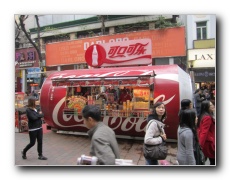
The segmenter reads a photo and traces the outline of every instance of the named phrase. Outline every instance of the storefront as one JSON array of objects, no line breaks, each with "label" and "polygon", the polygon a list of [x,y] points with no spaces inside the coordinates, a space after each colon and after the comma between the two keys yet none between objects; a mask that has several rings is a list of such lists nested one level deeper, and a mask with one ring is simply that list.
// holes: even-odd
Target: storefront
[{"label": "storefront", "polygon": [[194,70],[195,82],[196,89],[200,89],[204,90],[207,89],[211,96],[211,99],[215,99],[215,68],[203,68],[199,69],[196,69]]},{"label": "storefront", "polygon": [[188,61],[190,61],[190,71],[192,70],[194,72],[195,88],[196,89],[206,90],[210,93],[211,97],[212,100],[215,101],[215,92],[216,88],[215,84],[216,76],[216,70],[215,72],[216,63],[215,48],[207,48],[205,49],[194,49],[188,50]]},{"label": "storefront", "polygon": [[15,86],[15,92],[31,92],[31,88],[30,84],[37,84],[39,80],[37,79],[41,77],[29,77],[33,74],[29,73],[35,71],[34,67],[35,69],[36,67],[36,74],[39,68],[39,72],[40,70],[39,65],[39,61],[37,52],[34,47],[33,49],[32,47],[30,48],[17,49],[15,52],[15,84],[18,86]]}]

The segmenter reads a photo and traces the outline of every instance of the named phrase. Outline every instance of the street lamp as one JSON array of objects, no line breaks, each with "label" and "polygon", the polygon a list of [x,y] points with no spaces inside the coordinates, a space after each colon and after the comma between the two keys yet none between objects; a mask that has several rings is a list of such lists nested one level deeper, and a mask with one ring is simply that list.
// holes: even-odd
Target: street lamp
[{"label": "street lamp", "polygon": [[193,94],[195,91],[195,84],[194,71],[193,66],[194,68],[194,61],[196,60],[188,60],[189,66],[188,70],[189,69],[190,78],[191,78],[192,90]]}]

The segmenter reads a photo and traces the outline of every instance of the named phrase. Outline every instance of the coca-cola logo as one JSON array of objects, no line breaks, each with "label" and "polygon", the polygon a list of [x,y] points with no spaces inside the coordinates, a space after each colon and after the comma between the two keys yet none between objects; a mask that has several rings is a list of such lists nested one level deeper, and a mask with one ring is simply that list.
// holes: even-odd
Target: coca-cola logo
[{"label": "coca-cola logo", "polygon": [[85,55],[85,59],[88,65],[94,67],[100,67],[103,63],[103,61],[106,57],[106,53],[105,49],[100,45],[97,44],[93,45],[92,45],[86,50]]},{"label": "coca-cola logo", "polygon": [[99,73],[90,74],[88,71],[85,75],[81,70],[81,74],[80,72],[79,75],[76,74],[77,72],[75,74],[71,74],[63,73],[56,75],[58,76],[54,76],[50,79],[54,79],[67,78],[65,79],[72,78],[81,78],[98,77],[111,77],[126,76],[130,76],[135,75],[142,76],[149,75],[153,74],[153,70],[130,70],[122,71],[116,70],[118,71],[112,71],[104,73],[99,71],[97,72]]},{"label": "coca-cola logo", "polygon": [[150,64],[152,60],[151,51],[151,40],[149,39],[141,39],[137,40],[132,40],[123,42],[115,43],[105,43],[100,45],[98,44],[94,44],[90,46],[89,47],[86,51],[85,56],[86,61],[89,65],[93,67],[109,66],[120,65],[118,66],[127,65],[132,65],[132,61],[135,65],[137,62],[137,60],[142,59],[139,63],[144,64]]},{"label": "coca-cola logo", "polygon": [[[146,119],[143,117],[128,117],[124,118],[115,116],[115,117],[104,116],[103,122],[114,130],[121,130],[122,132],[126,132],[132,130],[130,129],[134,129],[136,132],[140,132],[145,131],[145,127]],[[85,127],[84,123],[82,118],[78,118],[81,116],[67,115],[61,112],[61,110],[65,101],[65,97],[64,97],[56,104],[52,113],[52,118],[54,123],[58,126],[62,128],[75,127]],[[160,100],[161,101],[166,105],[172,101],[174,99],[175,95],[174,95],[168,99],[165,99],[165,95],[161,94],[154,99],[154,103],[155,103]],[[66,125],[66,124],[71,121],[73,122],[69,125]]]}]

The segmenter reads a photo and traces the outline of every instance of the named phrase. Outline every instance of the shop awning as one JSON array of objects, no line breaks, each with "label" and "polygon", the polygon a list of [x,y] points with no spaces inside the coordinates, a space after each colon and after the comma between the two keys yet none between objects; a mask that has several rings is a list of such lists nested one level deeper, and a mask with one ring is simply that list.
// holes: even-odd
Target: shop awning
[{"label": "shop awning", "polygon": [[155,76],[155,74],[153,70],[148,68],[128,67],[124,68],[109,68],[93,69],[89,69],[73,70],[60,72],[60,74],[56,73],[54,77],[51,78],[53,86],[98,86],[102,85],[106,86],[115,85],[128,85],[126,86],[133,85],[149,85],[153,83],[151,81],[150,83],[150,78]]}]

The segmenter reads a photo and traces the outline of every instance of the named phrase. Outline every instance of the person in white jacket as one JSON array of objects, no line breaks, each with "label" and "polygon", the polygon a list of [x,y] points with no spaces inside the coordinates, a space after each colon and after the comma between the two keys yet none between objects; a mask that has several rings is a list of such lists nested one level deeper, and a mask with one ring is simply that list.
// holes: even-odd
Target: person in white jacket
[{"label": "person in white jacket", "polygon": [[[162,134],[159,129],[157,125],[158,123],[164,133],[164,129],[165,124],[163,122],[166,118],[166,109],[164,104],[162,103],[164,102],[156,102],[153,109],[153,113],[148,116],[148,119],[149,121],[146,127],[146,133],[144,139],[144,143],[150,145],[155,145],[160,144],[167,139],[166,135],[165,133]],[[156,159],[146,159],[145,157],[146,163],[146,165],[158,165],[158,160]]]}]

